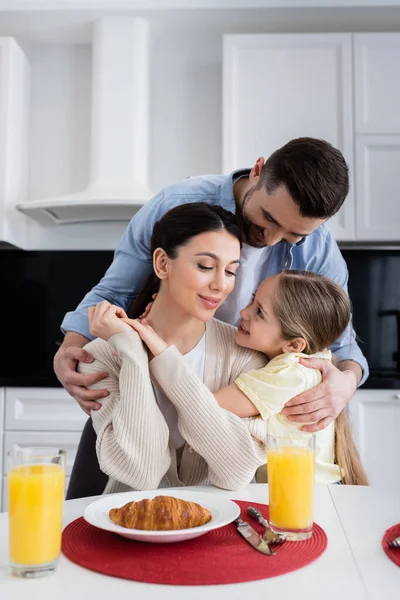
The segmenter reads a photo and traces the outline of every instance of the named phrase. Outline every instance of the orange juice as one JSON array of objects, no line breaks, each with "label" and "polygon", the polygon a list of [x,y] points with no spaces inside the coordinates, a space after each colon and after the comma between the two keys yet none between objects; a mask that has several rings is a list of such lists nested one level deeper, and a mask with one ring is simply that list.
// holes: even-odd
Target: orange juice
[{"label": "orange juice", "polygon": [[61,545],[62,517],[62,510],[65,472],[61,466],[56,464],[30,464],[12,468],[8,475],[9,503],[9,550],[12,563],[20,565],[41,565],[55,560],[59,556]]},{"label": "orange juice", "polygon": [[267,453],[267,462],[269,493],[269,514],[271,526],[284,530],[311,530],[313,522],[312,512],[313,502],[314,458],[314,452],[310,448],[291,446],[280,446],[269,449]]}]

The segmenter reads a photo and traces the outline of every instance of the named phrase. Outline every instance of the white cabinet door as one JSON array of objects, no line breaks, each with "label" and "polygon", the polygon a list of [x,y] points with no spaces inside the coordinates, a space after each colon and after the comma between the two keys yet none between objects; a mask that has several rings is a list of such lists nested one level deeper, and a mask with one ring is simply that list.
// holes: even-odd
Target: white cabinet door
[{"label": "white cabinet door", "polygon": [[354,435],[361,457],[362,462],[372,485],[400,485],[400,393],[395,390],[359,390],[349,404],[349,409]]},{"label": "white cabinet door", "polygon": [[[291,139],[303,136],[315,137],[327,140],[342,151],[352,174],[353,160],[352,86],[352,43],[351,34],[315,34],[263,35],[224,35],[223,79],[223,172],[229,172],[237,168],[251,167],[259,156],[268,157],[271,153]],[[340,212],[331,220],[329,227],[338,240],[354,240],[354,209],[352,191]]]},{"label": "white cabinet door", "polygon": [[16,205],[27,200],[27,191],[29,171],[29,128],[30,106],[30,69],[27,59],[13,37],[0,38],[0,241],[10,243],[26,249],[28,232],[27,217],[17,211]]},{"label": "white cabinet door", "polygon": [[355,121],[357,134],[400,134],[400,79],[399,75],[400,55],[400,33],[373,33],[369,34],[354,34],[355,103]]},{"label": "white cabinet door", "polygon": [[62,431],[81,431],[88,417],[80,408],[76,401],[62,388],[6,388],[5,395],[5,430]]},{"label": "white cabinet door", "polygon": [[400,240],[400,204],[399,200],[400,180],[400,135],[394,136],[363,135],[357,136],[356,147],[356,189],[357,221],[356,226],[357,240],[383,240],[396,241]]}]

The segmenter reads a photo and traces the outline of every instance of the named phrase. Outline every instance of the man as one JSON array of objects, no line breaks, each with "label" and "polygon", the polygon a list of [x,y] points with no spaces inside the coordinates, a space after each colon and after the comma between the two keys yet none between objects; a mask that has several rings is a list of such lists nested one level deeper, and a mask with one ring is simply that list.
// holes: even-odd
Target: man
[{"label": "man", "polygon": [[[105,299],[126,309],[139,292],[152,267],[149,244],[154,223],[168,210],[181,203],[201,201],[219,205],[237,214],[245,239],[239,272],[234,290],[215,316],[234,325],[239,322],[239,310],[247,305],[260,282],[268,276],[285,269],[303,269],[327,275],[346,289],[348,276],[346,265],[335,242],[325,225],[326,220],[339,210],[348,193],[349,186],[348,169],[342,154],[325,141],[309,138],[299,138],[291,141],[271,155],[266,162],[260,157],[251,170],[237,171],[228,176],[218,175],[190,178],[164,189],[133,217],[115,254],[113,262],[102,280],[85,297],[75,311],[65,316],[62,327],[66,334],[62,345],[54,358],[54,367],[58,379],[87,413],[102,407],[97,401],[108,395],[107,390],[89,390],[85,387],[106,378],[107,373],[88,376],[75,372],[78,360],[89,362],[93,360],[83,347],[91,338],[88,325],[87,308]],[[314,432],[324,428],[340,413],[357,388],[368,377],[368,365],[355,340],[355,334],[350,324],[346,331],[332,348],[336,355],[337,367],[326,361],[311,359],[303,362],[322,371],[322,384],[290,400],[283,412],[290,420],[310,424],[302,426],[305,431]]]}]

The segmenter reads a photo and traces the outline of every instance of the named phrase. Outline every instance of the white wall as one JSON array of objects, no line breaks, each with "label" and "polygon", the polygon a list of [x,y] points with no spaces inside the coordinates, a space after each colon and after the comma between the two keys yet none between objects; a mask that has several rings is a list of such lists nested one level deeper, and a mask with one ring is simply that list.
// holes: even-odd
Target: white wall
[{"label": "white wall", "polygon": [[[155,12],[148,15],[151,25],[152,49],[151,60],[150,187],[155,193],[164,186],[190,175],[220,171],[222,162],[221,130],[222,126],[221,104],[222,38],[224,33],[349,31],[400,31],[400,9],[393,9],[300,10],[200,11]],[[74,46],[36,43],[22,34],[20,40],[32,65],[32,111],[30,200],[82,190],[87,183],[89,158],[90,94],[91,53],[89,44]],[[91,228],[86,225],[81,227],[74,226],[44,231],[33,223],[30,227],[30,246],[79,248],[92,247]],[[123,231],[123,226],[93,225],[92,231],[108,236],[110,249],[114,247]],[[263,73],[260,63],[260,78]]]}]

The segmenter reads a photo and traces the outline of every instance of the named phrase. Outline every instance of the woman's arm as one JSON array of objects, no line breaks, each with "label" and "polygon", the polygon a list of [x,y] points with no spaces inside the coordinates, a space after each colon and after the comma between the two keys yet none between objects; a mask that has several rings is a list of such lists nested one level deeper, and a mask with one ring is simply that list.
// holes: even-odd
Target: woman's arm
[{"label": "woman's arm", "polygon": [[[235,383],[229,385],[214,393],[216,399],[221,408],[225,409],[242,418],[249,417],[258,416],[260,412],[246,394],[242,392]],[[141,320],[124,318],[122,320],[131,326],[140,336],[142,340],[147,346],[154,357],[162,353],[169,346],[154,330],[148,323],[146,319]]]},{"label": "woman's arm", "polygon": [[[240,489],[249,484],[259,466],[265,463],[266,451],[265,443],[266,433],[265,422],[260,418],[243,419],[221,408],[212,392],[206,387],[186,363],[183,357],[174,346],[171,346],[150,362],[150,370],[152,377],[158,384],[177,409],[179,430],[186,441],[208,464],[210,481],[216,486],[227,489]],[[240,363],[240,370],[258,368],[266,361],[259,355],[244,350],[244,359]]]},{"label": "woman's arm", "polygon": [[84,373],[109,372],[108,378],[90,387],[94,389],[99,386],[109,391],[109,396],[101,400],[102,408],[91,414],[97,437],[96,449],[101,470],[116,480],[138,490],[157,488],[162,478],[169,469],[171,458],[168,444],[169,440],[169,429],[155,399],[149,375],[147,354],[137,334],[132,330],[114,335],[107,342],[98,339],[88,344],[86,348],[95,358],[94,363],[79,363],[79,371]]}]

